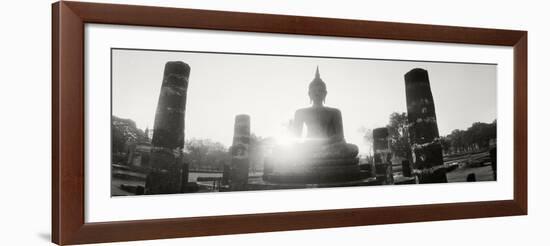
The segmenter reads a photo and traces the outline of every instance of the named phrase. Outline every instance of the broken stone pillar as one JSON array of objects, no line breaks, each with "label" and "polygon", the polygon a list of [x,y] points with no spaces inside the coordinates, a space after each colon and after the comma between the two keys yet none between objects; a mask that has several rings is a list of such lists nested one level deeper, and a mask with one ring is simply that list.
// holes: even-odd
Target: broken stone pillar
[{"label": "broken stone pillar", "polygon": [[180,61],[172,61],[166,63],[155,117],[150,160],[152,170],[147,177],[146,188],[146,194],[160,194],[179,193],[183,191],[188,180],[188,165],[184,165],[182,156],[184,145],[184,139],[186,99],[190,69],[189,65]]},{"label": "broken stone pillar", "polygon": [[427,71],[419,68],[415,68],[405,74],[406,97],[407,107],[409,138],[412,150],[413,162],[412,164],[413,172],[418,175],[419,183],[443,183],[447,182],[446,173],[446,169],[443,164],[443,160],[442,147],[439,141],[439,135],[435,112],[435,108]]},{"label": "broken stone pillar", "polygon": [[233,143],[231,149],[231,164],[229,175],[229,186],[230,190],[245,190],[248,182],[248,178],[250,162],[249,155],[250,133],[250,116],[242,114],[244,115],[237,115],[235,118],[234,132]]},{"label": "broken stone pillar", "polygon": [[402,172],[404,177],[412,177],[412,172],[410,164],[411,163],[407,160],[403,160],[401,166],[402,164]]},{"label": "broken stone pillar", "polygon": [[490,151],[491,165],[493,173],[493,180],[496,181],[497,179],[497,149],[495,148],[491,148]]},{"label": "broken stone pillar", "polygon": [[476,177],[475,173],[471,173],[467,175],[466,181],[469,182],[476,182]]},{"label": "broken stone pillar", "polygon": [[391,161],[392,156],[389,144],[389,133],[386,127],[379,128],[373,129],[373,142],[374,158],[375,174],[377,179],[381,179],[383,184],[389,184],[393,183],[393,175]]},{"label": "broken stone pillar", "polygon": [[230,174],[231,168],[231,164],[229,163],[224,163],[223,166],[223,170],[221,184],[223,186],[228,186],[229,184],[229,180],[231,173]]},{"label": "broken stone pillar", "polygon": [[490,155],[491,165],[493,173],[493,180],[496,181],[497,179],[497,146],[496,139],[491,139],[489,143],[490,148],[489,153]]}]

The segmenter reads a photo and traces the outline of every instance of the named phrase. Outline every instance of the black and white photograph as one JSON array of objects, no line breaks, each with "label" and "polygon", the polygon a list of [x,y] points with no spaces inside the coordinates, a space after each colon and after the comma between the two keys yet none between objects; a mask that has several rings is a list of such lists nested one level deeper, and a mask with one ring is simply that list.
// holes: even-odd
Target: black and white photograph
[{"label": "black and white photograph", "polygon": [[111,48],[111,196],[272,190],[285,189],[428,184],[441,183],[495,181],[497,177],[497,87],[497,64],[381,59],[346,57],[323,57],[190,51]]},{"label": "black and white photograph", "polygon": [[362,1],[261,0],[229,1],[88,0],[54,1],[24,0],[6,2],[3,6],[2,95],[2,197],[0,245],[138,245],[263,246],[304,245],[325,246],[386,245],[458,246],[471,245],[516,245],[548,241],[550,194],[548,157],[550,88],[548,62],[550,36],[548,8],[543,1],[462,1],[453,3],[432,0]]}]

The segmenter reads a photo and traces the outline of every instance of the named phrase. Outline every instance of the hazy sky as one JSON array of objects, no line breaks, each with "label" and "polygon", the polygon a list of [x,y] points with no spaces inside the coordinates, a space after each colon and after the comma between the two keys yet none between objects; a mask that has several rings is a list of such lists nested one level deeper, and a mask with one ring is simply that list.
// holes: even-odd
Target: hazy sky
[{"label": "hazy sky", "polygon": [[308,84],[313,80],[316,66],[319,66],[321,77],[327,86],[326,106],[339,108],[342,112],[346,140],[359,146],[361,153],[369,152],[362,139],[361,127],[372,128],[387,126],[391,112],[406,112],[404,74],[414,68],[428,69],[440,134],[445,136],[455,129],[465,129],[475,122],[490,122],[496,119],[496,65],[371,60],[252,55],[198,53],[163,51],[116,50],[112,54],[112,105],[113,115],[134,120],[140,129],[152,128],[162,80],[164,66],[167,61],[183,61],[191,66],[187,100],[185,138],[209,138],[229,146],[232,140],[234,118],[238,113],[251,115],[251,131],[258,136],[275,137],[285,134],[285,126],[292,117],[297,109],[310,106],[307,92]]}]

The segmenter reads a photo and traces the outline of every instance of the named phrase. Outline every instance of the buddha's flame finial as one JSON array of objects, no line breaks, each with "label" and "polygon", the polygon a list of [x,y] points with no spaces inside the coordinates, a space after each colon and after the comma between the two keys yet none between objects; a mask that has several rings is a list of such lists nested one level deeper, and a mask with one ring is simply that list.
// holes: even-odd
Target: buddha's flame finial
[{"label": "buddha's flame finial", "polygon": [[316,71],[316,75],[315,73],[316,78],[320,78],[319,67],[317,65]]}]

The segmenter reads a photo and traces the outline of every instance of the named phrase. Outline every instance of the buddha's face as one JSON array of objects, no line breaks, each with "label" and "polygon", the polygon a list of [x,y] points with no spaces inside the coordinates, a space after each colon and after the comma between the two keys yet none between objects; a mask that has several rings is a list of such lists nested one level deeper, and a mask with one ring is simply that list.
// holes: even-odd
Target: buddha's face
[{"label": "buddha's face", "polygon": [[317,105],[321,104],[322,105],[325,100],[327,93],[326,88],[325,88],[322,86],[314,86],[310,88],[308,93],[311,101],[315,104]]}]

